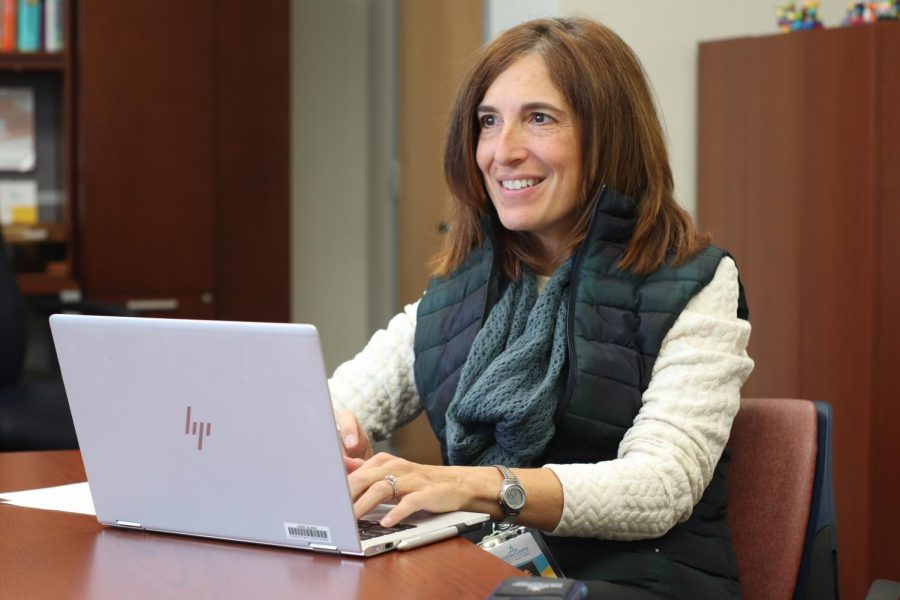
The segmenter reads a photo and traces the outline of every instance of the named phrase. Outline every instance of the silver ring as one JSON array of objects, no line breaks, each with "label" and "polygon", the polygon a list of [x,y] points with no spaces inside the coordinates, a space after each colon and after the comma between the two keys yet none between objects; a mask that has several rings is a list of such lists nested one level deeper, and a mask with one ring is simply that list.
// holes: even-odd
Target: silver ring
[{"label": "silver ring", "polygon": [[392,499],[396,499],[399,492],[399,483],[397,477],[392,474],[387,475],[383,479],[392,487]]}]

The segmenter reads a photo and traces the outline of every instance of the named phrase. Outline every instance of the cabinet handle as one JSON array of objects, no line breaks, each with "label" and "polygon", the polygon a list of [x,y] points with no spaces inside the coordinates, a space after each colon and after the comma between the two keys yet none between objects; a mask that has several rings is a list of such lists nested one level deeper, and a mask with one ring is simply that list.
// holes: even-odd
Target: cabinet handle
[{"label": "cabinet handle", "polygon": [[177,299],[173,298],[163,298],[161,299],[134,299],[126,301],[126,306],[129,310],[138,311],[174,311],[178,309],[179,303]]}]

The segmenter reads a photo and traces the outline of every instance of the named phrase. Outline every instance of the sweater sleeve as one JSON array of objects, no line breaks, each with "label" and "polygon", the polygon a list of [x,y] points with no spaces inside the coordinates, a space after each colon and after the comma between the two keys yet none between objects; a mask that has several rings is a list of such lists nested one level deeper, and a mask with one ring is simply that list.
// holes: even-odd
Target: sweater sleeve
[{"label": "sweater sleeve", "polygon": [[421,405],[414,381],[414,351],[413,346],[418,302],[405,306],[403,311],[391,319],[387,327],[376,332],[360,353],[337,368],[329,381],[332,403],[336,410],[348,410],[354,413],[361,425],[375,442],[385,439],[395,430],[418,415],[421,410]]},{"label": "sweater sleeve", "polygon": [[638,415],[620,444],[617,459],[593,464],[546,465],[561,481],[565,504],[560,521],[552,534],[622,540],[657,538],[687,519],[709,483],[729,436],[732,422],[739,408],[741,387],[753,368],[753,362],[745,352],[751,329],[749,323],[736,317],[738,297],[738,274],[734,262],[726,257],[720,263],[712,281],[691,300],[665,337]]}]

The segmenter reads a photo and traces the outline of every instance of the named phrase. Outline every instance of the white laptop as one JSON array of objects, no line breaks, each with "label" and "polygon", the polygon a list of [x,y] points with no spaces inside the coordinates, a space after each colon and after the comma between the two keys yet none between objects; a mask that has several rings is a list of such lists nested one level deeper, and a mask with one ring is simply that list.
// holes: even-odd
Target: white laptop
[{"label": "white laptop", "polygon": [[459,512],[438,515],[419,512],[392,531],[378,531],[377,522],[385,507],[363,518],[376,530],[361,534],[354,514],[316,328],[309,325],[61,315],[49,319],[98,521],[107,525],[363,556],[419,545],[480,527],[488,514]]}]

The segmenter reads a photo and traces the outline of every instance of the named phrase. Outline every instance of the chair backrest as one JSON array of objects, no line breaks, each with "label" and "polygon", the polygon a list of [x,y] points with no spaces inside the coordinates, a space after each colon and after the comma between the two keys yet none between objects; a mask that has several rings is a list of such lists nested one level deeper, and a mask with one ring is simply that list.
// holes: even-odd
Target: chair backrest
[{"label": "chair backrest", "polygon": [[0,388],[10,385],[16,382],[20,376],[25,354],[26,343],[25,310],[18,286],[12,262],[7,253],[7,248],[3,238],[2,228],[0,228]]},{"label": "chair backrest", "polygon": [[[802,400],[768,399],[743,399],[732,429],[730,440],[731,464],[728,477],[729,495],[729,518],[738,565],[743,597],[748,600],[760,599],[771,600],[812,597],[809,582],[817,580],[817,598],[836,598],[836,560],[833,492],[831,482],[830,440],[831,412],[828,404]],[[812,551],[817,544],[820,548],[818,554]],[[826,558],[816,561],[814,555]]]}]

